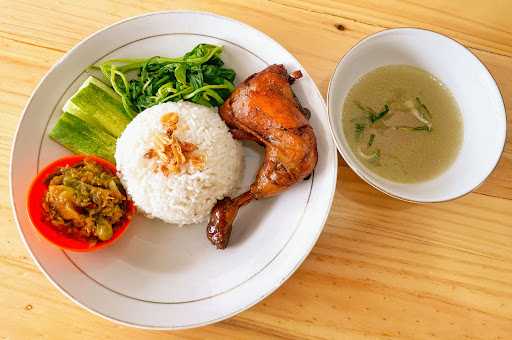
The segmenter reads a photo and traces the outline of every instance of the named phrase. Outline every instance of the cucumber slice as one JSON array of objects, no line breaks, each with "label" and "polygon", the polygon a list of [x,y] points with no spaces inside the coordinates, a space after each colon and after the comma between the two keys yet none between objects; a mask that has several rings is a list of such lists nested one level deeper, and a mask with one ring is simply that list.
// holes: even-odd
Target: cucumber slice
[{"label": "cucumber slice", "polygon": [[96,78],[91,76],[84,82],[80,88],[66,103],[63,108],[63,111],[73,114],[90,125],[99,128],[103,129],[113,137],[119,137],[124,130],[131,119],[125,111],[120,96],[115,93],[112,89]]},{"label": "cucumber slice", "polygon": [[116,162],[114,157],[116,145],[116,138],[107,133],[102,129],[94,126],[72,114],[64,112],[61,116],[56,124],[49,134],[49,137],[65,147],[74,153],[78,154],[95,155],[114,163]]}]

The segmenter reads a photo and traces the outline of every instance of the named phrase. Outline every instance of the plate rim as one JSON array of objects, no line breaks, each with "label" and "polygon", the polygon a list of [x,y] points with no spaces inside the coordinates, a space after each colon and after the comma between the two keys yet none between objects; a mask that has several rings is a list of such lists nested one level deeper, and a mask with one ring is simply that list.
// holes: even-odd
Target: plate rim
[{"label": "plate rim", "polygon": [[[253,31],[279,46],[291,56],[300,64],[293,54],[291,53],[278,42],[265,33],[250,25],[238,20],[211,12],[187,10],[167,10],[147,13],[126,18],[115,22],[90,34],[81,40],[56,61],[38,82],[24,106],[15,131],[9,159],[9,194],[15,223],[19,234],[25,247],[38,268],[57,290],[79,306],[92,313],[115,323],[130,327],[154,330],[173,330],[195,328],[215,323],[227,319],[248,309],[260,302],[278,289],[285,281],[289,279],[302,264],[312,250],[321,234],[331,210],[337,183],[338,162],[336,146],[330,134],[326,135],[328,153],[326,153],[327,162],[330,166],[333,178],[330,190],[330,196],[327,201],[328,205],[325,214],[319,219],[320,225],[316,234],[311,241],[311,245],[293,267],[289,267],[289,272],[273,285],[263,294],[257,297],[249,303],[243,305],[231,312],[210,320],[182,326],[156,326],[139,324],[117,319],[111,316],[103,314],[80,302],[51,277],[38,260],[27,241],[18,217],[18,211],[21,207],[17,207],[14,199],[13,176],[13,162],[20,129],[26,118],[27,109],[45,81],[72,53],[99,33],[110,30],[115,27],[140,18],[153,16],[174,14],[203,15],[210,16],[222,20],[227,20]],[[315,93],[321,100],[323,113],[327,114],[327,104],[318,87],[307,71],[302,67],[303,73],[310,78],[314,86]],[[327,127],[329,126],[328,117],[324,117]],[[325,132],[330,133],[329,127]]]}]

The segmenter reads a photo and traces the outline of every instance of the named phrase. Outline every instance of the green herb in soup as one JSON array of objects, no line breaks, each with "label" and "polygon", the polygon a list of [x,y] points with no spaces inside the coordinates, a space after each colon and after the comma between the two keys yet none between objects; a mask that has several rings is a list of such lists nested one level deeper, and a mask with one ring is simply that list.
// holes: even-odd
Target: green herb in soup
[{"label": "green herb in soup", "polygon": [[125,217],[127,209],[127,197],[118,177],[105,169],[93,160],[86,159],[72,167],[61,167],[47,179],[48,189],[43,201],[43,209],[46,219],[58,230],[76,239],[86,239],[92,243],[109,240],[112,236],[118,224]]},{"label": "green herb in soup", "polygon": [[450,92],[439,80],[424,70],[405,65],[392,65],[378,68],[365,75],[351,88],[343,106],[342,123],[345,136],[351,149],[360,161],[376,174],[393,181],[408,183],[429,180],[439,175],[449,167],[455,159],[461,145],[463,126],[458,106]]}]

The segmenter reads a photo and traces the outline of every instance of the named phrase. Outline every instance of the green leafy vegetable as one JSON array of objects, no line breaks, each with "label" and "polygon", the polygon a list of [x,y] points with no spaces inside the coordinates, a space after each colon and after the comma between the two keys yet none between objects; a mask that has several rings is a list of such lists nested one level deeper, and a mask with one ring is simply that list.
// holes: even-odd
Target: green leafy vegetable
[{"label": "green leafy vegetable", "polygon": [[371,157],[370,162],[380,165],[380,163],[381,151],[382,150],[378,149],[373,153],[372,159]]},{"label": "green leafy vegetable", "polygon": [[391,127],[396,130],[411,131],[424,131],[431,132],[432,130],[432,128],[426,125],[421,126],[414,127],[406,126],[397,126]]},{"label": "green leafy vegetable", "polygon": [[362,123],[355,123],[355,130],[356,138],[360,138],[364,132],[365,128],[366,128],[366,124]]},{"label": "green leafy vegetable", "polygon": [[373,145],[375,137],[375,134],[371,134],[369,138],[368,145],[368,147],[371,147]]},{"label": "green leafy vegetable", "polygon": [[374,123],[385,116],[389,111],[389,107],[386,103],[384,106],[384,109],[378,113],[370,117],[371,122]]},{"label": "green leafy vegetable", "polygon": [[145,109],[158,104],[170,101],[186,100],[209,107],[222,105],[234,88],[233,82],[236,75],[232,69],[224,68],[220,57],[223,47],[209,44],[200,44],[180,58],[169,58],[156,56],[149,58],[121,59],[112,59],[94,67],[100,70],[109,82],[116,93],[120,96],[125,110],[132,117]]},{"label": "green leafy vegetable", "polygon": [[355,105],[362,111],[367,115],[368,119],[372,124],[376,122],[385,116],[389,111],[389,107],[386,103],[383,108],[379,113],[375,112],[372,108],[363,106],[363,105],[358,102],[355,102]]}]

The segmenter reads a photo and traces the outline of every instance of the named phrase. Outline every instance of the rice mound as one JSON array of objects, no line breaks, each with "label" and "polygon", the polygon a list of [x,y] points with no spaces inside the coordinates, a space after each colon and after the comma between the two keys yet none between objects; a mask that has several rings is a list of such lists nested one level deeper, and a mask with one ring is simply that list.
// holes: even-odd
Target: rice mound
[{"label": "rice mound", "polygon": [[[238,186],[242,174],[243,158],[241,144],[233,139],[226,125],[215,110],[189,102],[171,103],[155,105],[138,114],[129,124],[117,141],[115,157],[120,178],[136,206],[150,217],[159,218],[167,222],[181,225],[200,222],[206,219],[217,200],[234,193]],[[179,120],[175,134],[180,140],[195,144],[199,152],[206,156],[205,168],[201,170],[184,171],[166,176],[159,171],[154,173],[152,166],[153,160],[144,157],[145,153],[154,146],[154,136],[164,131],[160,119],[162,115],[171,112],[178,112]]]}]

